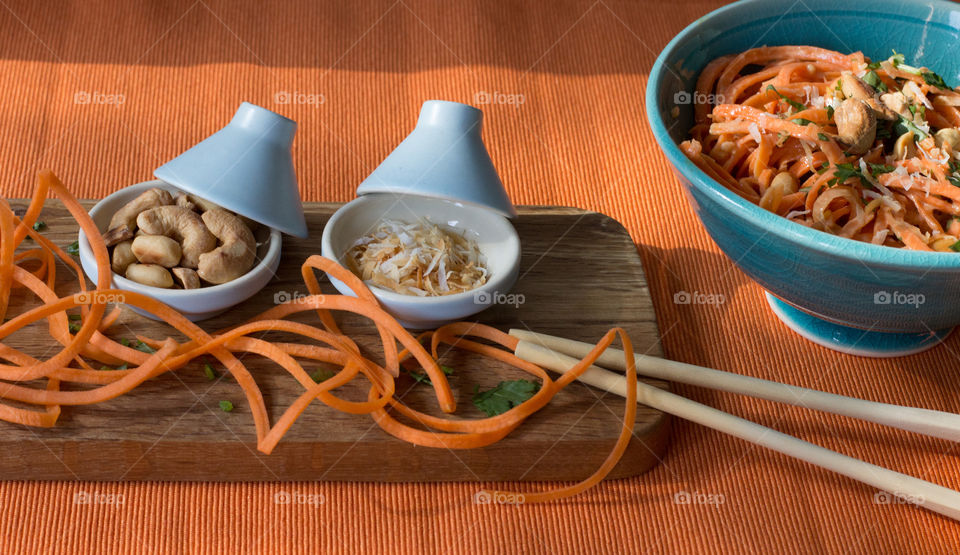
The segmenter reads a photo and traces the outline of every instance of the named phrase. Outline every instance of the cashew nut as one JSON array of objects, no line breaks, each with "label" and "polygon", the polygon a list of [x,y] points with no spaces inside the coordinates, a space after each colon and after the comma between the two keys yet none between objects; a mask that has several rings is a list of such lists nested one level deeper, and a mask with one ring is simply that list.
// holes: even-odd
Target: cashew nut
[{"label": "cashew nut", "polygon": [[953,152],[957,152],[960,151],[960,131],[956,128],[945,128],[939,130],[934,136],[937,147],[941,149],[944,144],[949,144]]},{"label": "cashew nut", "polygon": [[128,266],[125,273],[126,278],[141,284],[161,288],[169,288],[173,286],[173,280],[169,271],[165,268],[158,265],[133,263]]},{"label": "cashew nut", "polygon": [[131,231],[135,230],[137,225],[137,218],[140,213],[146,210],[156,207],[166,205],[172,205],[174,201],[170,193],[164,189],[158,188],[152,188],[135,198],[115,213],[112,217],[108,228],[108,232],[122,225],[126,225]]},{"label": "cashew nut", "polygon": [[181,267],[195,268],[198,266],[199,256],[216,248],[218,240],[208,230],[200,216],[188,209],[178,206],[160,206],[141,213],[137,219],[137,225],[148,234],[157,235],[164,235],[180,242],[182,249]]},{"label": "cashew nut", "polygon": [[126,241],[133,238],[134,234],[130,227],[125,224],[120,224],[122,225],[113,228],[102,235],[107,247],[111,247],[123,241]]},{"label": "cashew nut", "polygon": [[127,240],[115,245],[112,252],[111,267],[113,272],[121,275],[125,274],[127,267],[131,264],[138,261],[132,250],[132,240]]},{"label": "cashew nut", "polygon": [[201,218],[211,232],[222,244],[212,251],[199,255],[198,275],[206,281],[216,284],[226,283],[243,275],[252,268],[256,257],[256,243],[252,232],[238,217],[223,209],[215,209],[204,213]]},{"label": "cashew nut", "polygon": [[915,137],[913,131],[909,131],[899,137],[894,144],[893,155],[896,160],[905,160],[906,158],[910,158],[916,155],[916,150]]},{"label": "cashew nut", "polygon": [[853,154],[862,154],[868,151],[875,141],[877,123],[874,111],[864,102],[855,98],[848,98],[842,102],[835,112],[834,117],[837,127],[839,139],[848,146],[847,151]]},{"label": "cashew nut", "polygon": [[759,204],[762,208],[774,212],[778,212],[783,196],[797,192],[797,179],[789,172],[784,171],[775,176],[761,198]]},{"label": "cashew nut", "polygon": [[843,71],[840,78],[841,91],[846,99],[852,98],[864,101],[876,114],[880,118],[891,121],[896,121],[899,116],[878,100],[877,92],[869,85],[857,77],[851,71]]},{"label": "cashew nut", "polygon": [[187,194],[183,196],[185,196],[187,201],[195,205],[200,212],[205,212],[211,210],[221,209],[223,208],[214,203],[207,200],[191,194]]},{"label": "cashew nut", "polygon": [[191,201],[187,195],[181,192],[175,199],[175,205],[178,206],[190,209],[192,211],[197,211],[198,209],[197,205]]},{"label": "cashew nut", "polygon": [[176,267],[171,270],[175,279],[183,289],[197,289],[201,287],[200,279],[196,271],[192,269],[180,267]]},{"label": "cashew nut", "polygon": [[176,241],[164,235],[152,235],[146,234],[135,237],[132,243],[132,252],[140,263],[147,264],[155,264],[169,268],[176,266],[179,262],[182,254],[180,244]]}]

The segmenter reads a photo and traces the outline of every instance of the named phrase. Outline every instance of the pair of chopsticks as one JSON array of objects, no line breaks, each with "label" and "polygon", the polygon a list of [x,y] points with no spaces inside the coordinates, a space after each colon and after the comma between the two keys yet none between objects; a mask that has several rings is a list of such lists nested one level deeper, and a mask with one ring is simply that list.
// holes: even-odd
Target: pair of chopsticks
[{"label": "pair of chopsticks", "polygon": [[[960,520],[960,492],[826,449],[822,447],[644,383],[637,383],[638,403],[740,438],[844,475],[956,520]],[[932,410],[868,401],[644,355],[635,355],[636,373],[646,376],[760,398],[851,417],[953,441],[960,441],[960,415]],[[596,345],[513,328],[509,333],[519,339],[515,352],[518,357],[552,371],[564,373],[574,366],[593,349]],[[578,378],[584,383],[621,396],[626,396],[626,381],[623,375],[606,369],[625,371],[626,365],[623,352],[609,347],[593,365]]]}]

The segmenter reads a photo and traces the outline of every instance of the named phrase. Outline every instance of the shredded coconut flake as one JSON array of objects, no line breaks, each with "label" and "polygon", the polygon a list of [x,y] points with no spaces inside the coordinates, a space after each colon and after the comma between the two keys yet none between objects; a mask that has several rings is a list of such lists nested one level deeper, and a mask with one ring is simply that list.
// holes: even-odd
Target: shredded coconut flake
[{"label": "shredded coconut flake", "polygon": [[375,231],[357,240],[344,257],[351,270],[369,284],[402,294],[416,296],[440,296],[469,291],[486,283],[489,274],[485,266],[486,262],[475,241],[424,219],[412,224],[391,220],[383,220]]}]

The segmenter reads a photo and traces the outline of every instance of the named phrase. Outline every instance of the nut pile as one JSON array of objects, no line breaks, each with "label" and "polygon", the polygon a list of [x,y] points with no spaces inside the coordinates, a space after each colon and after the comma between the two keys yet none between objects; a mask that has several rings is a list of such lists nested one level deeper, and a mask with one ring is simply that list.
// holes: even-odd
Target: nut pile
[{"label": "nut pile", "polygon": [[247,273],[255,264],[257,244],[251,227],[258,225],[195,195],[180,193],[175,197],[169,192],[160,188],[153,188],[138,196],[114,214],[103,237],[111,251],[111,265],[114,273],[136,282],[153,287],[192,289],[229,282]]}]

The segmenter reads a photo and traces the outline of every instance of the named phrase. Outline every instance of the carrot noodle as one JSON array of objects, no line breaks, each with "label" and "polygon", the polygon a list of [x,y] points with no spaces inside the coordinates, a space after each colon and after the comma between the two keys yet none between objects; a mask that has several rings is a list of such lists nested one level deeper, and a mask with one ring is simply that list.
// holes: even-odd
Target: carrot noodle
[{"label": "carrot noodle", "polygon": [[[858,52],[847,55],[810,46],[759,47],[713,60],[701,71],[696,83],[695,123],[680,149],[702,171],[743,198],[792,221],[827,233],[888,246],[918,250],[949,252],[960,251],[960,226],[952,224],[960,214],[960,92],[939,86],[938,77],[928,69],[908,66],[900,55],[874,63]],[[876,118],[875,135],[858,133],[870,125],[855,127],[857,134],[839,129],[835,111],[862,101]],[[872,144],[847,144],[853,137],[863,137]],[[851,91],[849,85],[858,85],[860,93]]]},{"label": "carrot noodle", "polygon": [[[110,288],[111,272],[107,247],[98,228],[69,191],[51,171],[40,172],[37,187],[23,218],[17,218],[5,199],[0,198],[0,326],[0,420],[26,426],[54,427],[63,407],[101,403],[130,393],[146,381],[183,368],[201,356],[214,356],[234,378],[244,394],[254,422],[258,449],[269,455],[314,400],[338,412],[368,416],[387,433],[415,445],[451,449],[478,449],[504,438],[552,400],[556,394],[582,374],[619,335],[626,356],[628,393],[621,431],[611,453],[593,475],[578,484],[542,493],[523,494],[526,502],[551,501],[578,494],[606,477],[622,456],[632,433],[636,411],[636,379],[632,344],[623,329],[613,328],[575,368],[554,381],[543,368],[514,356],[517,339],[495,328],[478,323],[456,322],[414,337],[381,307],[367,285],[332,259],[311,255],[302,265],[303,278],[310,295],[274,307],[242,324],[210,334],[173,309],[148,296]],[[431,381],[438,408],[445,413],[456,412],[455,395],[438,363],[441,344],[498,360],[541,380],[540,388],[531,398],[499,415],[479,419],[434,416],[411,408],[396,397],[396,378],[402,368],[422,368]],[[89,290],[81,269],[72,257],[33,228],[50,192],[59,198],[86,235],[97,266],[98,283]],[[271,426],[262,391],[241,360],[245,354],[254,354],[276,363],[302,387],[302,393]],[[186,338],[182,343],[172,338],[139,337],[153,352],[136,350],[105,335],[125,312],[120,304],[147,310]],[[337,312],[349,312],[371,320],[378,330],[385,357],[382,365],[364,355],[354,340],[342,333],[333,316]],[[10,335],[28,325],[44,321],[58,351],[41,361],[5,342]],[[58,259],[76,272],[78,293],[62,296],[56,292],[56,263]],[[320,270],[347,285],[356,296],[322,294],[315,271]],[[329,378],[316,384],[299,361],[304,359],[334,366],[339,369]],[[337,396],[336,390],[359,380],[368,388],[366,401],[350,401]],[[751,164],[763,167],[777,152],[771,139],[763,152],[752,157]],[[321,326],[287,320],[287,316],[315,310]],[[13,294],[35,303],[18,314],[7,314]],[[269,331],[295,335],[303,342],[270,342],[261,337]],[[719,176],[724,170],[704,156],[700,164]],[[71,329],[68,311],[80,310],[79,329]],[[93,368],[97,363],[124,368],[106,371]],[[17,250],[28,237],[35,246]],[[89,387],[60,389],[63,383]],[[727,65],[717,65],[714,80]],[[757,182],[769,187],[770,175]],[[118,304],[108,314],[107,304]],[[803,138],[809,134],[790,129]],[[699,144],[689,152],[699,154]],[[903,236],[914,231],[901,228]],[[394,414],[412,423],[400,422]]]}]

